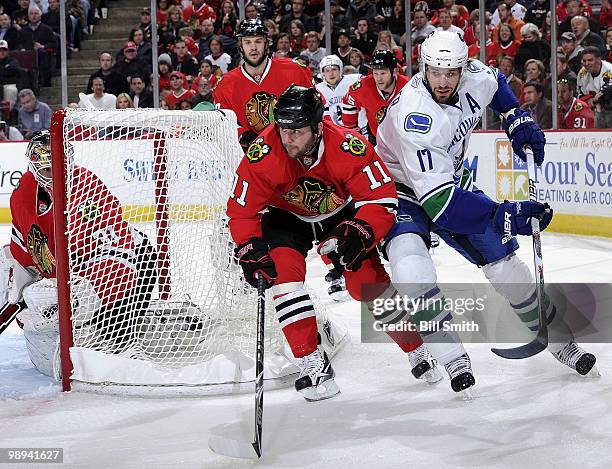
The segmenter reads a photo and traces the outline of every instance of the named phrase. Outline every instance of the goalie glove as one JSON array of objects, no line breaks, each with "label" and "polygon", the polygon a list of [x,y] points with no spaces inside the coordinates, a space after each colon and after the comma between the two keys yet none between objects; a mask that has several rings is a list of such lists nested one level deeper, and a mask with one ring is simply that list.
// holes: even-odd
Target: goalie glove
[{"label": "goalie glove", "polygon": [[21,301],[24,288],[37,281],[41,278],[37,271],[24,267],[14,259],[10,251],[10,246],[6,244],[0,251],[0,304],[8,303],[15,304]]},{"label": "goalie glove", "polygon": [[268,286],[273,285],[277,277],[277,273],[274,262],[269,253],[268,245],[260,238],[254,237],[248,241],[239,246],[235,250],[235,255],[243,271],[245,280],[252,286],[257,288],[257,281],[256,274],[260,274],[266,279]]},{"label": "goalie glove", "polygon": [[544,162],[544,148],[546,141],[544,133],[528,112],[519,108],[515,108],[501,115],[504,117],[503,125],[508,138],[511,142],[514,153],[524,162],[527,158],[523,148],[526,146],[530,147],[533,152],[534,158],[534,162],[539,166]]},{"label": "goalie glove", "polygon": [[319,251],[320,255],[326,254],[340,273],[345,270],[352,271],[357,271],[375,243],[375,238],[373,229],[366,221],[358,219],[346,220],[338,224],[320,244]]},{"label": "goalie glove", "polygon": [[535,201],[513,202],[505,201],[498,205],[493,215],[493,223],[496,230],[506,236],[525,235],[532,235],[531,217],[536,216],[540,221],[540,230],[542,231],[546,229],[553,217],[553,211],[547,203],[543,204]]}]

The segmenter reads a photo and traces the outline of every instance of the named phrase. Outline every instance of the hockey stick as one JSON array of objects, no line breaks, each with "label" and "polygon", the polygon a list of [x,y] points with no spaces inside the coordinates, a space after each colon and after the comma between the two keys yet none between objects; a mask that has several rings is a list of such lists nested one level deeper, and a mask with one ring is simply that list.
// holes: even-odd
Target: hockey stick
[{"label": "hockey stick", "polygon": [[264,357],[265,293],[266,281],[262,275],[258,275],[257,329],[256,357],[255,361],[256,367],[255,392],[255,425],[254,440],[252,443],[248,443],[220,436],[214,435],[209,438],[209,448],[216,453],[230,457],[246,459],[257,459],[261,457],[262,453],[262,433],[263,403]]},{"label": "hockey stick", "polygon": [[[531,221],[533,236],[532,234],[537,297],[538,307],[538,333],[535,339],[529,343],[515,348],[505,349],[491,348],[492,352],[501,357],[509,359],[521,359],[530,357],[539,353],[547,348],[548,344],[548,333],[546,312],[544,306],[544,280],[540,230],[539,219],[536,217],[532,217]],[[525,148],[525,152],[527,156],[527,164],[529,184],[529,201],[536,201],[535,172],[535,167],[533,153],[530,148]]]},{"label": "hockey stick", "polygon": [[19,312],[27,308],[26,302],[22,300],[20,303],[12,304],[7,302],[0,310],[0,333],[1,335],[4,331],[10,324]]}]

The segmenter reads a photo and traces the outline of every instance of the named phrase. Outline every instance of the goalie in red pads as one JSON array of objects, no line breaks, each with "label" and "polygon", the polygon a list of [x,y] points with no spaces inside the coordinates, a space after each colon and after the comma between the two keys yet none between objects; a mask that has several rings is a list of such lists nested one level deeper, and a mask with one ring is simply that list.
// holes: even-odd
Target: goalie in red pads
[{"label": "goalie in red pads", "polygon": [[[74,189],[74,195],[68,215],[70,223],[81,228],[72,234],[68,245],[76,247],[70,254],[74,270],[71,277],[73,317],[97,329],[101,340],[113,343],[115,353],[129,346],[133,332],[125,323],[133,324],[136,315],[148,305],[155,282],[156,253],[145,235],[136,230],[123,220],[121,207],[118,200],[94,174],[82,167],[77,167],[67,176]],[[20,314],[24,324],[24,332],[32,361],[41,372],[57,377],[56,361],[58,337],[57,330],[57,292],[53,282],[45,279],[56,279],[54,223],[52,197],[50,136],[48,131],[43,131],[33,137],[27,148],[28,168],[11,197],[12,231],[10,244],[0,251],[0,297],[3,303],[15,304],[25,299],[28,309]],[[123,323],[120,336],[117,328]]]},{"label": "goalie in red pads", "polygon": [[[326,240],[335,239],[336,250],[328,254],[337,269],[343,272],[348,292],[357,300],[371,301],[388,289],[389,278],[381,263],[375,246],[392,225],[397,204],[397,196],[394,184],[386,168],[372,147],[359,133],[348,130],[322,119],[323,107],[319,93],[314,89],[292,85],[279,97],[274,113],[276,124],[263,131],[250,146],[238,169],[233,193],[228,202],[229,228],[237,245],[236,254],[247,281],[252,285],[256,284],[256,274],[263,275],[272,287],[272,296],[280,325],[295,357],[302,359],[302,371],[294,386],[310,401],[329,398],[339,393],[329,359],[318,344],[316,319],[312,301],[304,287],[306,271],[305,257],[315,243],[325,244]],[[379,291],[369,288],[365,285],[377,285]],[[413,336],[403,342],[415,341]]]}]

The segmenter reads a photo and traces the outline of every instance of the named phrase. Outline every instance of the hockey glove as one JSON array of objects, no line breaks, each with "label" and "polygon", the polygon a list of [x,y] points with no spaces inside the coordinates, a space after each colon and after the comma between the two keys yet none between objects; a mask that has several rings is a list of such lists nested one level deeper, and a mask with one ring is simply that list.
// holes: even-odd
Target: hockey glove
[{"label": "hockey glove", "polygon": [[[352,271],[356,271],[360,268],[363,261],[367,256],[369,250],[375,245],[375,239],[373,229],[366,221],[358,219],[346,220],[338,224],[320,244],[319,253],[326,254],[340,273],[344,270]],[[329,252],[325,252],[325,247],[335,245],[335,250]]]},{"label": "hockey glove", "polygon": [[266,279],[268,286],[273,285],[277,277],[277,273],[274,262],[269,253],[268,247],[261,238],[253,237],[248,241],[235,249],[235,255],[243,271],[245,279],[251,286],[257,288],[257,281],[256,274],[260,274]]},{"label": "hockey glove", "polygon": [[531,217],[536,216],[540,221],[540,230],[542,231],[546,229],[553,217],[553,209],[546,203],[542,203],[534,201],[514,202],[505,201],[498,205],[493,216],[493,221],[495,229],[506,236],[525,235],[532,235]]},{"label": "hockey glove", "polygon": [[526,161],[526,155],[524,151],[524,146],[528,146],[533,150],[535,164],[540,166],[544,160],[544,148],[546,141],[545,136],[543,132],[527,111],[519,108],[516,108],[505,115],[504,125],[504,129],[508,137],[511,142],[514,153],[524,162]]}]

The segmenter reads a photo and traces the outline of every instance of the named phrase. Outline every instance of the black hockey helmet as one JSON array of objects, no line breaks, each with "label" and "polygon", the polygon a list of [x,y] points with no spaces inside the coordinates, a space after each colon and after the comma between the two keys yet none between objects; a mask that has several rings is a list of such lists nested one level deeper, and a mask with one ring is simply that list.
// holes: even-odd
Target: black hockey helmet
[{"label": "black hockey helmet", "polygon": [[52,182],[51,177],[41,172],[43,170],[51,170],[51,164],[50,132],[46,130],[36,132],[28,144],[26,152],[26,156],[28,160],[28,167],[39,184],[40,184],[48,190],[52,189]]},{"label": "black hockey helmet", "polygon": [[324,109],[320,93],[314,88],[308,88],[292,84],[279,97],[274,109],[274,118],[277,126],[281,128],[296,129],[310,126],[314,131],[318,125],[322,120]]},{"label": "black hockey helmet", "polygon": [[256,18],[254,19],[244,19],[240,24],[236,33],[237,38],[247,37],[260,36],[267,38],[268,36],[268,29],[260,18]]},{"label": "black hockey helmet", "polygon": [[368,64],[369,68],[374,69],[381,69],[388,68],[392,72],[394,71],[397,65],[397,60],[395,55],[392,51],[388,50],[378,50],[373,53],[371,62]]}]

